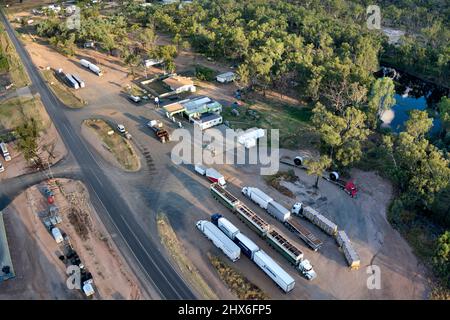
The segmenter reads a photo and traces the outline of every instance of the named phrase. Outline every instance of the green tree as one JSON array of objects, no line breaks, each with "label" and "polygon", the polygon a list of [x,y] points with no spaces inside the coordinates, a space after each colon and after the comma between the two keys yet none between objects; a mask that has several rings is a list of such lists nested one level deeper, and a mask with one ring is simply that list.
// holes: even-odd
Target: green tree
[{"label": "green tree", "polygon": [[368,106],[369,110],[368,115],[369,122],[372,128],[376,127],[378,119],[382,117],[385,111],[389,110],[395,105],[396,101],[394,96],[395,94],[395,87],[394,83],[392,79],[387,77],[383,77],[376,80],[373,85],[370,94]]},{"label": "green tree", "polygon": [[401,132],[396,142],[395,151],[395,156],[398,164],[397,177],[400,186],[403,191],[407,193],[409,199],[414,204],[430,207],[434,200],[435,194],[448,186],[450,178],[449,160],[445,159],[440,151],[425,138],[432,125],[432,119],[430,119],[425,111],[414,110],[411,113],[410,119],[406,122],[405,131]]},{"label": "green tree", "polygon": [[434,264],[439,273],[442,275],[442,278],[446,279],[446,285],[450,287],[450,231],[446,231],[437,239],[435,255],[433,259]]},{"label": "green tree", "polygon": [[307,167],[307,171],[308,175],[314,175],[316,176],[316,180],[314,186],[316,188],[318,188],[319,184],[319,180],[322,176],[325,170],[329,168],[331,165],[331,160],[328,156],[324,155],[326,156],[322,156],[317,160],[309,160],[305,161],[305,166]]},{"label": "green tree", "polygon": [[366,140],[369,133],[365,123],[366,117],[362,111],[354,107],[348,107],[341,116],[334,114],[321,104],[317,103],[313,111],[312,121],[321,136],[321,140],[328,149],[330,158],[338,161],[342,166],[347,166],[360,160],[362,154],[361,147],[361,143]]},{"label": "green tree", "polygon": [[27,121],[22,125],[16,128],[15,132],[18,139],[18,147],[22,152],[26,160],[29,161],[36,158],[38,153],[38,141],[37,141],[39,134],[38,123],[32,118],[28,121]]}]

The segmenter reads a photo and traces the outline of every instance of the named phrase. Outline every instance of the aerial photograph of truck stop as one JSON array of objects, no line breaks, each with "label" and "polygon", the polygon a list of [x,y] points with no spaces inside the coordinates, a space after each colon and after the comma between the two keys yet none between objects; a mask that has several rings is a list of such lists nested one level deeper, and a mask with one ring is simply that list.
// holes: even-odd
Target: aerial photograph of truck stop
[{"label": "aerial photograph of truck stop", "polygon": [[246,315],[270,314],[270,303],[281,299],[293,304],[308,300],[450,300],[450,2],[446,0],[81,0],[0,0],[0,300],[109,300],[186,301],[176,314],[213,317],[213,309],[194,309],[187,301],[250,303]]}]

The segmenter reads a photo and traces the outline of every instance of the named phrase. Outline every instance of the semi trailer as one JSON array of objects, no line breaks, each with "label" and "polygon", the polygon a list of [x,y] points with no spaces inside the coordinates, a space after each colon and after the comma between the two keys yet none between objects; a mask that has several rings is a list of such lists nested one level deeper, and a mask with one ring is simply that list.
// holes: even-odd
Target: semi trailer
[{"label": "semi trailer", "polygon": [[271,201],[273,201],[273,199],[269,196],[259,189],[254,187],[246,187],[242,188],[242,193],[249,198],[254,202],[260,206],[261,208],[266,209]]},{"label": "semi trailer", "polygon": [[228,258],[234,262],[240,258],[240,248],[219,229],[212,223],[208,221],[204,220],[199,220],[196,225],[199,230],[210,240],[214,243],[214,245],[220,249]]}]

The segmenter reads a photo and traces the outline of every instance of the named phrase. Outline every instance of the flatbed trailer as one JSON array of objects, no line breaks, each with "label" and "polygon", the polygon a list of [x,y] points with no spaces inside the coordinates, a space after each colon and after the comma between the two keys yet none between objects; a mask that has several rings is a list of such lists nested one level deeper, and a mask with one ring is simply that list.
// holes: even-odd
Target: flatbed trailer
[{"label": "flatbed trailer", "polygon": [[316,251],[322,247],[323,243],[320,239],[315,236],[312,232],[302,225],[292,217],[286,221],[285,224],[286,227],[295,234],[301,239],[314,251]]}]

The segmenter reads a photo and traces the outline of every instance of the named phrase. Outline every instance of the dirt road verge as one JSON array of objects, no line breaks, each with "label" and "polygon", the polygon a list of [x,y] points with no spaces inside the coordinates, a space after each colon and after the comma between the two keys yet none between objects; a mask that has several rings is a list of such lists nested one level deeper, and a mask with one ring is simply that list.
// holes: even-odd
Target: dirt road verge
[{"label": "dirt road verge", "polygon": [[81,108],[87,105],[87,102],[79,97],[70,89],[58,80],[55,75],[55,71],[51,69],[46,69],[41,71],[41,72],[49,87],[53,92],[60,100],[63,103],[67,106],[71,108]]},{"label": "dirt road verge", "polygon": [[189,259],[186,254],[186,251],[184,247],[173,230],[167,218],[163,213],[159,213],[157,219],[157,226],[161,241],[161,242],[169,253],[181,271],[187,281],[195,288],[197,292],[201,294],[203,299],[215,300],[219,299],[202,277],[196,268]]}]

